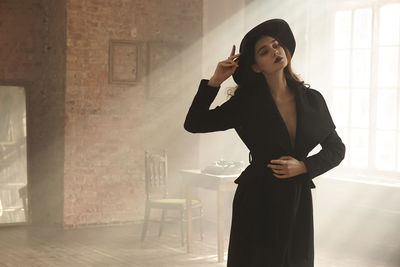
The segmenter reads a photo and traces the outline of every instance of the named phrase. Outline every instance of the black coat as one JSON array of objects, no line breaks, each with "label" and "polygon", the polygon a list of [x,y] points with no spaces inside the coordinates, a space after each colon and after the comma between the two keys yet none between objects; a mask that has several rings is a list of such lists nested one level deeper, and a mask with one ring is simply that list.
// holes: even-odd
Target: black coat
[{"label": "black coat", "polygon": [[[312,179],[338,165],[344,157],[345,147],[337,133],[323,96],[316,90],[293,84],[288,84],[295,94],[297,118],[295,144],[292,148],[287,128],[267,87],[261,86],[250,93],[237,93],[227,101],[214,109],[209,109],[218,92],[219,88],[207,86],[208,80],[202,80],[186,118],[184,126],[187,131],[197,133],[220,131],[234,128],[251,153],[252,163],[244,170],[236,181],[238,185],[233,202],[232,223],[228,255],[228,267],[312,267],[314,262],[313,219],[311,188],[315,187]],[[276,159],[285,155],[289,155],[305,163],[308,173],[285,179],[275,178],[271,169],[266,166],[271,159]],[[307,155],[319,143],[322,148],[320,152],[312,156]]]}]

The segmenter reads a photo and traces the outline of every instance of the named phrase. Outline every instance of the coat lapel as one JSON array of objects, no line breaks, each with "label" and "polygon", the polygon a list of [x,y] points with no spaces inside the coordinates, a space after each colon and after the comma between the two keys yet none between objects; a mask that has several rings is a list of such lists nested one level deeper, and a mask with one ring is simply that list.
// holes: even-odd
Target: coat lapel
[{"label": "coat lapel", "polygon": [[[276,141],[279,145],[287,154],[291,154],[294,150],[291,145],[289,134],[287,127],[283,119],[273,98],[268,88],[265,88],[263,91],[264,98],[260,98],[261,101],[266,101],[262,104],[266,109],[264,114],[266,114],[269,118],[271,126],[277,127],[273,129],[276,133],[275,138],[276,136]],[[297,130],[298,128],[296,124],[296,136],[295,145],[297,142]],[[296,101],[296,110],[297,108],[297,99]]]},{"label": "coat lapel", "polygon": [[332,119],[324,99],[320,93],[313,89],[297,86],[296,90],[297,120],[299,127],[297,127],[298,131],[298,138],[296,141],[296,148],[298,149],[302,148],[308,151],[312,150],[317,145],[322,142],[331,131],[335,129],[335,126]]},{"label": "coat lapel", "polygon": [[[276,141],[283,150],[285,152],[289,155],[297,154],[301,151],[307,151],[307,153],[324,140],[324,139],[335,127],[325,101],[320,93],[313,89],[308,88],[295,84],[288,84],[294,90],[296,105],[296,134],[294,148],[292,147],[287,127],[284,121],[268,88],[265,87],[260,91],[262,96],[258,95],[258,96],[262,109],[262,113],[266,115],[271,126],[275,126],[277,128],[270,129],[276,132]],[[261,120],[266,120],[265,116],[261,116]]]}]

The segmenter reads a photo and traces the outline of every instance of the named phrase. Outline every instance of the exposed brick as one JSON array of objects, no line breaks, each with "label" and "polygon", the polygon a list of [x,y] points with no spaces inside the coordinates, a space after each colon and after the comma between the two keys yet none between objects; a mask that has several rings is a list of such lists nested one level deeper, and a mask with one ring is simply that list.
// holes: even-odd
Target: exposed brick
[{"label": "exposed brick", "polygon": [[25,87],[27,95],[28,160],[28,173],[32,221],[35,223],[62,224],[63,218],[63,191],[64,143],[63,135],[64,126],[63,117],[65,85],[65,1],[35,0],[28,0],[24,1],[0,1],[0,35],[2,40],[0,44],[0,84],[21,85]]},{"label": "exposed brick", "polygon": [[[143,1],[86,1],[70,0],[67,5],[67,70],[66,109],[67,117],[65,147],[66,158],[65,163],[65,177],[84,177],[85,182],[78,187],[74,185],[76,179],[65,179],[65,192],[64,209],[70,213],[65,216],[64,224],[73,225],[142,219],[144,203],[144,165],[144,150],[150,148],[167,148],[170,153],[171,176],[176,175],[180,160],[184,158],[176,147],[176,139],[188,139],[182,128],[183,120],[182,116],[186,107],[170,108],[177,100],[145,100],[146,79],[135,85],[118,85],[108,84],[108,44],[110,39],[146,41],[151,40],[164,40],[180,42],[186,44],[197,41],[201,36],[202,1]],[[91,174],[83,174],[82,170],[94,170]],[[200,74],[200,67],[194,73]]]},{"label": "exposed brick", "polygon": [[[168,152],[172,192],[177,191],[179,181],[178,170],[196,162],[196,156],[189,157],[181,151],[181,147],[196,147],[198,139],[185,133],[182,127],[185,113],[200,78],[200,65],[190,65],[190,71],[182,74],[188,87],[178,97],[171,99],[146,99],[146,45],[142,47],[143,54],[139,64],[142,69],[141,78],[136,84],[108,84],[109,39],[140,41],[160,40],[179,42],[187,49],[192,49],[190,61],[200,62],[201,51],[202,19],[202,0],[117,0],[113,1],[101,0],[25,0],[27,1],[0,1],[0,36],[8,36],[0,40],[0,61],[8,63],[0,65],[0,80],[5,82],[19,80],[27,84],[28,114],[29,178],[33,219],[34,223],[55,223],[70,227],[93,224],[139,220],[143,218],[144,198],[144,149],[166,148]],[[188,70],[189,66],[182,68]]]}]

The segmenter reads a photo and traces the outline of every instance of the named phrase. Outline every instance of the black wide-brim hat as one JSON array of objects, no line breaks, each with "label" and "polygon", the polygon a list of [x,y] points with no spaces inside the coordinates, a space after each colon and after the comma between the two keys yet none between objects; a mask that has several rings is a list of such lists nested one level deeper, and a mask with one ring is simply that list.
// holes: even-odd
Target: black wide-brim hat
[{"label": "black wide-brim hat", "polygon": [[256,74],[252,71],[250,66],[253,61],[254,53],[254,46],[257,41],[260,37],[265,35],[270,36],[276,39],[282,45],[287,48],[293,58],[296,45],[295,39],[293,34],[287,22],[281,19],[270,19],[256,26],[247,33],[244,37],[241,42],[239,51],[241,55],[234,61],[237,61],[239,66],[238,67],[232,76],[234,80],[238,85],[242,85],[247,82],[251,83],[251,81],[246,81],[249,79],[254,79]]}]

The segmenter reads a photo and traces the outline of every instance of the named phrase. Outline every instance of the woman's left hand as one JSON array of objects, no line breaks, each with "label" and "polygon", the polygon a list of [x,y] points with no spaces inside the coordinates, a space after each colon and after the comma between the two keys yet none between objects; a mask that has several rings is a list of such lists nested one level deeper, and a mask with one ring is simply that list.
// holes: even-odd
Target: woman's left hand
[{"label": "woman's left hand", "polygon": [[273,173],[274,176],[278,178],[288,178],[308,172],[304,162],[298,160],[290,156],[283,156],[278,159],[274,159],[269,162],[271,163],[267,165],[267,166],[272,169]]}]

